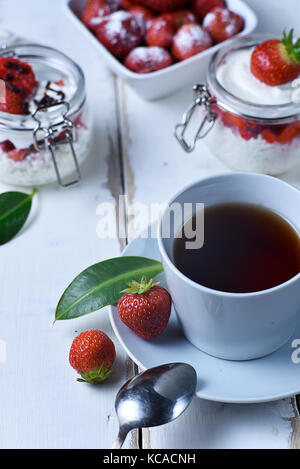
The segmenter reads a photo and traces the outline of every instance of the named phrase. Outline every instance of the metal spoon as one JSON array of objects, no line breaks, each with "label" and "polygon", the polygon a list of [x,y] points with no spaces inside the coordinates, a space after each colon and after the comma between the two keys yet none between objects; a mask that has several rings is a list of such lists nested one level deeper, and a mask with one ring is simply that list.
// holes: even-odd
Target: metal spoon
[{"label": "metal spoon", "polygon": [[197,376],[193,367],[187,364],[181,363],[174,363],[160,366],[150,369],[138,375],[125,383],[116,396],[115,406],[119,421],[120,427],[118,437],[112,449],[121,449],[124,443],[128,432],[136,428],[141,428],[159,426],[171,422],[182,414],[187,408],[191,402],[195,393],[197,380]]}]

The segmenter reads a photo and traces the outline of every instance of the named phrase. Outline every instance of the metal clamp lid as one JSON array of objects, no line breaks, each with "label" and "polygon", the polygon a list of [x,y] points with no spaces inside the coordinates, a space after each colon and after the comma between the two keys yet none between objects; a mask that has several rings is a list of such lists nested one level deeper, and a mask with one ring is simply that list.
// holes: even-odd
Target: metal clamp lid
[{"label": "metal clamp lid", "polygon": [[[212,104],[216,104],[216,101],[212,99],[211,93],[206,85],[202,84],[198,84],[193,87],[195,97],[194,101],[184,114],[181,123],[177,124],[174,132],[176,138],[184,150],[188,153],[194,151],[197,141],[205,137],[210,131],[214,125],[217,115],[211,108]],[[203,105],[206,111],[205,116],[197,130],[191,143],[188,142],[185,137],[186,132],[196,110]]]},{"label": "metal clamp lid", "polygon": [[[33,132],[34,141],[34,145],[37,151],[42,151],[49,150],[52,158],[59,185],[63,187],[68,187],[77,183],[81,180],[81,174],[79,165],[74,146],[75,132],[74,126],[71,120],[67,118],[67,116],[69,109],[69,103],[63,101],[52,104],[38,107],[31,117],[37,122],[37,125]],[[59,169],[55,151],[57,147],[63,145],[69,145],[74,162],[77,175],[76,179],[66,183],[63,182]],[[44,126],[41,119],[38,116],[58,106],[63,106],[62,120],[57,123],[48,126]],[[40,136],[42,132],[42,138]]]}]

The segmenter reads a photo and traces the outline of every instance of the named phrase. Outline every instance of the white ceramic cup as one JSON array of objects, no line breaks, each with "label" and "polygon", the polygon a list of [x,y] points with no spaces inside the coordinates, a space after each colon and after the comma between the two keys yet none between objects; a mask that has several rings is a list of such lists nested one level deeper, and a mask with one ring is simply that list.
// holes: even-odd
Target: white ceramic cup
[{"label": "white ceramic cup", "polygon": [[251,293],[230,293],[213,290],[192,281],[176,268],[173,257],[174,238],[182,226],[182,220],[175,222],[168,237],[163,236],[165,224],[169,218],[170,206],[175,203],[188,204],[204,203],[206,207],[223,203],[248,203],[262,206],[271,210],[284,218],[300,233],[300,192],[286,183],[270,176],[252,173],[230,173],[202,180],[186,188],[174,197],[162,215],[159,225],[158,242],[164,266],[167,284],[173,301],[179,322],[187,339],[198,348],[211,355],[228,360],[246,360],[258,358],[270,354],[286,343],[293,334],[300,314],[300,273],[283,284],[267,290]]}]

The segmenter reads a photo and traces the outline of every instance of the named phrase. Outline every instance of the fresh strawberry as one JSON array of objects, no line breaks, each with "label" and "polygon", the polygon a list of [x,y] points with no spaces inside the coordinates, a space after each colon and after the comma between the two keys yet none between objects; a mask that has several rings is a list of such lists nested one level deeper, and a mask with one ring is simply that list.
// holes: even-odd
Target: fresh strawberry
[{"label": "fresh strawberry", "polygon": [[112,372],[110,370],[115,360],[116,354],[114,345],[110,338],[102,331],[93,329],[83,332],[76,337],[73,342],[70,350],[69,359],[70,365],[80,374],[82,379],[77,380],[81,382],[87,382],[93,384],[99,383],[105,380]]},{"label": "fresh strawberry", "polygon": [[128,10],[136,19],[139,23],[144,33],[145,33],[151,21],[154,17],[154,13],[152,12],[148,9],[144,7],[140,6],[133,6]]},{"label": "fresh strawberry", "polygon": [[172,52],[175,57],[179,60],[184,60],[207,49],[212,46],[213,42],[208,32],[200,26],[196,24],[186,24],[180,28],[174,37],[173,41]]},{"label": "fresh strawberry", "polygon": [[298,77],[300,73],[300,39],[294,43],[293,36],[293,28],[287,36],[284,31],[283,40],[267,40],[257,46],[254,50],[251,57],[251,72],[257,79],[270,86],[278,86],[292,81]]},{"label": "fresh strawberry", "polygon": [[160,12],[167,12],[180,9],[185,7],[188,4],[189,0],[133,0],[134,4],[135,3]]},{"label": "fresh strawberry", "polygon": [[291,142],[297,137],[300,135],[300,122],[295,122],[290,124],[285,127],[277,138],[277,142],[282,144],[286,144]]},{"label": "fresh strawberry", "polygon": [[165,13],[161,16],[171,22],[174,28],[177,30],[185,24],[196,23],[196,18],[194,14],[191,11],[187,10],[180,10],[172,12],[168,13]]},{"label": "fresh strawberry", "polygon": [[120,59],[126,57],[131,50],[140,45],[143,38],[143,31],[135,17],[128,12],[123,11],[119,11],[112,14],[100,23],[96,30],[96,34],[100,42],[116,57]]},{"label": "fresh strawberry", "polygon": [[162,334],[166,328],[169,320],[171,309],[171,298],[167,290],[150,281],[143,277],[140,283],[132,281],[129,288],[119,301],[117,308],[121,319],[131,330],[144,339],[150,340],[155,338]]},{"label": "fresh strawberry", "polygon": [[207,13],[213,9],[218,7],[222,8],[226,8],[227,5],[225,0],[194,0],[192,4],[192,10],[196,16],[199,22],[202,22]]},{"label": "fresh strawberry", "polygon": [[87,0],[86,7],[82,15],[82,21],[87,27],[93,31],[95,31],[96,28],[105,16],[107,16],[114,12],[118,10],[120,6],[119,0]]},{"label": "fresh strawberry", "polygon": [[127,57],[124,63],[126,67],[136,73],[141,73],[141,74],[154,72],[162,69],[172,65],[173,61],[172,57],[168,51],[162,48],[156,47],[138,47],[132,51]]},{"label": "fresh strawberry", "polygon": [[239,15],[225,8],[215,8],[208,13],[205,17],[203,21],[203,27],[208,31],[215,42],[219,43],[228,39],[236,35],[243,29],[244,25],[244,19]]},{"label": "fresh strawberry", "polygon": [[156,47],[169,48],[171,45],[176,31],[173,25],[170,21],[162,17],[158,17],[151,21],[146,34],[146,39],[147,45]]}]

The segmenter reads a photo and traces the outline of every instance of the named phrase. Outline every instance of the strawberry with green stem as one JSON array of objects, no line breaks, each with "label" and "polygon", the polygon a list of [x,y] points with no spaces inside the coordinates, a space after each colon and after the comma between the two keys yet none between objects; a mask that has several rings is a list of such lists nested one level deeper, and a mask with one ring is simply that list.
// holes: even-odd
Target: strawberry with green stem
[{"label": "strawberry with green stem", "polygon": [[251,72],[257,79],[269,86],[279,86],[291,82],[299,76],[300,72],[300,39],[294,42],[294,31],[292,28],[288,34],[284,31],[282,40],[267,40],[255,47],[251,57]]},{"label": "strawberry with green stem", "polygon": [[171,307],[171,297],[167,290],[155,283],[144,276],[139,283],[134,280],[129,284],[129,288],[124,291],[124,294],[119,301],[117,307],[120,318],[133,332],[144,339],[149,340],[156,338],[164,332],[167,326],[170,317]]},{"label": "strawberry with green stem", "polygon": [[97,384],[102,382],[108,378],[112,372],[111,368],[115,360],[116,354],[114,345],[110,338],[102,331],[94,329],[83,332],[75,338],[70,349],[69,359],[70,365],[82,376],[77,380],[80,382],[86,382],[92,384]]}]

